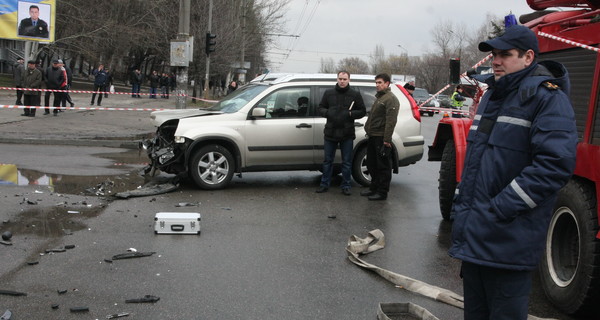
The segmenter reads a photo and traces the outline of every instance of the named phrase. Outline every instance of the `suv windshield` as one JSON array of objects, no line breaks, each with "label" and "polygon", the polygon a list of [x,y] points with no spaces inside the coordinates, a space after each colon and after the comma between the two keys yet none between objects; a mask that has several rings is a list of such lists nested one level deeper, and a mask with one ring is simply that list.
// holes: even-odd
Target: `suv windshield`
[{"label": "suv windshield", "polygon": [[243,107],[251,100],[269,87],[266,85],[249,84],[241,87],[227,96],[222,100],[216,104],[205,110],[214,111],[219,111],[225,113],[234,113],[238,111]]}]

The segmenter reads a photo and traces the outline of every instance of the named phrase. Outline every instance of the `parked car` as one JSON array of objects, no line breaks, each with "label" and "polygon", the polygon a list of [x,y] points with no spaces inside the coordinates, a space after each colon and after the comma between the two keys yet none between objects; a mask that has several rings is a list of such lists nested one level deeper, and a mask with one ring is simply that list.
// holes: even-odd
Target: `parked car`
[{"label": "parked car", "polygon": [[[430,99],[431,96],[427,90],[423,88],[415,88],[414,92],[413,93],[413,97],[419,106],[424,102],[429,99]],[[425,114],[425,113],[429,115],[429,116],[433,116],[436,111],[436,107],[435,103],[432,98],[428,103],[422,106],[419,111],[421,115]]]},{"label": "parked car", "polygon": [[[327,120],[317,114],[317,107],[325,90],[333,88],[336,80],[336,74],[292,74],[269,81],[254,80],[238,89],[213,106],[207,109],[156,111],[150,115],[157,127],[156,136],[140,143],[146,150],[151,162],[146,172],[156,169],[173,174],[187,174],[201,189],[220,189],[227,186],[235,173],[259,171],[320,170],[323,162],[323,130]],[[417,106],[407,98],[406,90],[396,85],[391,85],[392,92],[400,101],[398,120],[393,137],[393,167],[396,174],[399,167],[413,164],[422,158],[424,141],[421,131],[420,115]],[[362,185],[369,185],[370,179],[365,162],[367,140],[364,129],[365,117],[355,121],[356,137],[354,144],[352,172],[354,180]],[[351,75],[351,87],[361,93],[368,111],[374,102],[376,90],[373,75]],[[341,161],[338,153],[335,163],[339,166]]]}]

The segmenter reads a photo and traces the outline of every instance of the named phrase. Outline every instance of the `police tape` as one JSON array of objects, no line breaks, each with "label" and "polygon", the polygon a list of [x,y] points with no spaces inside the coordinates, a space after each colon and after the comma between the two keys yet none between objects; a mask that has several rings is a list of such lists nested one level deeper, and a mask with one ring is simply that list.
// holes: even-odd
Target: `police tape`
[{"label": "police tape", "polygon": [[[419,105],[419,108],[422,109],[424,105],[431,101],[433,99],[451,86],[448,84],[434,94],[428,99]],[[471,67],[471,69],[475,69],[483,64],[487,61],[492,58],[492,54],[490,54],[484,58]],[[461,77],[465,77],[467,76],[467,72],[465,71],[459,76]]]},{"label": "police tape", "polygon": [[0,109],[48,109],[69,110],[73,110],[96,111],[157,111],[172,110],[174,109],[156,108],[132,108],[110,107],[71,107],[49,106],[34,106],[12,105],[0,105]]},{"label": "police tape", "polygon": [[151,93],[139,93],[123,92],[97,91],[75,90],[46,89],[23,88],[9,87],[0,87],[0,90],[21,91],[49,92],[77,93],[81,93],[104,94],[125,95],[140,96],[154,96],[158,95],[170,97],[176,97],[180,96],[189,98],[194,100],[198,100],[210,103],[215,103],[219,100],[213,100],[201,98],[190,96],[186,94],[173,94]]},{"label": "police tape", "polygon": [[538,31],[538,35],[544,37],[555,40],[561,42],[576,46],[586,49],[594,51],[600,53],[600,49],[596,47],[592,47],[572,40],[570,40],[550,34],[544,32]]}]

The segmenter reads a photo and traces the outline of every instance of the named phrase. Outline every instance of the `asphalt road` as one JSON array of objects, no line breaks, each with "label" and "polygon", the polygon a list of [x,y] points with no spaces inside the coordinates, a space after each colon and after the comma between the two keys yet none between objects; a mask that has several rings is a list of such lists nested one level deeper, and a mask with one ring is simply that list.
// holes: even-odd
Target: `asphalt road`
[{"label": "asphalt road", "polygon": [[[145,182],[135,174],[146,159],[135,152],[121,149],[56,146],[35,150],[36,158],[31,158],[32,150],[20,145],[1,145],[0,163],[17,165],[19,171],[30,170],[41,186],[0,186],[1,231],[13,230],[12,246],[1,246],[0,289],[26,292],[27,296],[0,295],[0,312],[9,308],[17,319],[98,319],[121,312],[130,313],[128,319],[375,319],[379,302],[412,302],[424,307],[441,319],[462,319],[462,310],[398,288],[376,274],[362,269],[349,262],[345,250],[350,235],[365,237],[369,230],[382,229],[386,238],[386,248],[363,257],[368,263],[462,294],[462,285],[458,275],[460,263],[447,255],[451,225],[441,219],[437,201],[437,174],[439,163],[426,162],[426,158],[394,175],[388,201],[371,202],[358,195],[362,188],[354,187],[352,197],[343,196],[335,186],[322,195],[314,193],[320,178],[317,172],[285,172],[244,174],[243,178],[235,177],[230,188],[219,191],[202,191],[184,183],[177,191],[161,195],[112,201],[108,195],[117,191],[135,188]],[[200,235],[154,235],[153,219],[156,212],[199,212],[202,216]],[[536,278],[529,313],[540,317],[571,319],[557,311],[547,302]],[[148,257],[107,262],[113,255],[126,252],[129,248],[155,253]],[[439,116],[423,119],[423,131],[429,145]],[[124,301],[147,295],[160,297],[159,302],[132,304]],[[47,249],[63,248],[66,244],[76,246],[64,252],[44,253]],[[89,311],[83,314],[70,312],[70,307],[88,307]],[[90,169],[87,175],[74,170],[86,166]],[[181,203],[196,204],[188,207],[177,207]],[[52,186],[42,185],[52,179]]]}]

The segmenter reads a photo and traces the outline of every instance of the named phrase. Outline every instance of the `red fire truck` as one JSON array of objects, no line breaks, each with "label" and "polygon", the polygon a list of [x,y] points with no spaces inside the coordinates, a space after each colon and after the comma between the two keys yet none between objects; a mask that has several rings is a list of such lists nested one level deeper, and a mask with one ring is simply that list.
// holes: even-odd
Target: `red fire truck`
[{"label": "red fire truck", "polygon": [[[539,60],[553,60],[562,63],[569,70],[571,85],[570,98],[575,112],[579,139],[575,173],[566,186],[560,191],[547,236],[545,253],[540,264],[541,283],[550,301],[557,307],[567,313],[581,315],[599,315],[600,310],[600,135],[600,54],[598,49],[600,42],[600,0],[526,0],[533,10],[542,10],[520,17],[521,23],[533,30],[538,36],[540,51]],[[449,220],[454,192],[457,184],[460,180],[465,157],[466,139],[472,119],[447,117],[439,122],[434,142],[429,148],[429,161],[441,161],[439,176],[439,201],[443,219]],[[481,93],[480,89],[478,94],[474,94],[475,106]],[[556,7],[569,7],[558,10],[545,10]],[[476,83],[472,88],[480,88]]]}]

